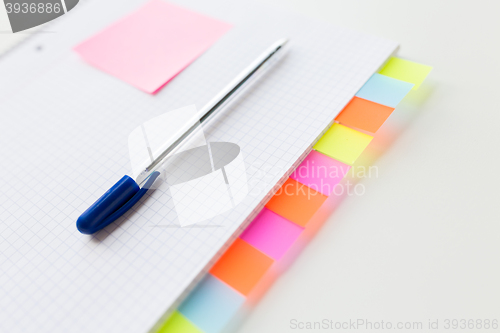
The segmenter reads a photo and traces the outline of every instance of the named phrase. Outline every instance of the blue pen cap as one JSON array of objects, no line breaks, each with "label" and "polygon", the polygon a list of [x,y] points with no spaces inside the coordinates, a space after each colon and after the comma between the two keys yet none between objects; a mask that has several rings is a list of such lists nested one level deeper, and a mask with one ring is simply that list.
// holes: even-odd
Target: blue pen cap
[{"label": "blue pen cap", "polygon": [[102,223],[112,214],[118,210],[128,202],[140,189],[137,183],[130,176],[124,176],[112,187],[105,193],[79,217],[76,224],[79,231],[84,234],[91,234],[103,228]]}]

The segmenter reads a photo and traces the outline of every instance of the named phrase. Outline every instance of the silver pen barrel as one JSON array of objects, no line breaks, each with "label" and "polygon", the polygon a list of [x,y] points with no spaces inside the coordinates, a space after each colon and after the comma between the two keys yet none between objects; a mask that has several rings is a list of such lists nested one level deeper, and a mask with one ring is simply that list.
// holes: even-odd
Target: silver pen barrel
[{"label": "silver pen barrel", "polygon": [[246,90],[286,53],[286,49],[287,39],[281,39],[276,42],[257,58],[200,110],[197,116],[193,118],[182,127],[178,131],[169,142],[165,143],[165,149],[137,176],[136,181],[139,186],[143,185],[153,172],[159,171],[168,157],[174,155],[183,142],[189,141],[192,138],[199,127],[214,119],[221,110],[226,107]]}]

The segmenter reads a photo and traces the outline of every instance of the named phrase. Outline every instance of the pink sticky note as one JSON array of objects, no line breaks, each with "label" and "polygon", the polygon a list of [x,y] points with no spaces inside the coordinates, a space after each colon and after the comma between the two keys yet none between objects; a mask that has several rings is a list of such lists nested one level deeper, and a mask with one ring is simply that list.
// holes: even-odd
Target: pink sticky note
[{"label": "pink sticky note", "polygon": [[185,68],[205,51],[230,29],[231,25],[226,23],[160,0],[152,0],[132,14],[115,23],[89,39],[78,45],[75,49],[85,60],[94,66],[148,93],[154,93]]},{"label": "pink sticky note", "polygon": [[347,173],[352,168],[348,165],[313,150],[293,173],[290,177],[291,178],[325,195],[329,196],[333,192],[334,188]]},{"label": "pink sticky note", "polygon": [[262,212],[256,217],[243,233],[240,237],[242,239],[273,259],[278,260],[282,257],[298,237],[303,230],[303,228],[295,224],[266,208],[264,208]]}]

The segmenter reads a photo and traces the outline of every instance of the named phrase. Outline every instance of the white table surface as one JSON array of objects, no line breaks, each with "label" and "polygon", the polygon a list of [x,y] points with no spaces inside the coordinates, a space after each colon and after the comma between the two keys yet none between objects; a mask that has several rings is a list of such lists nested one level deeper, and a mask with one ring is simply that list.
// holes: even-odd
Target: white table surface
[{"label": "white table surface", "polygon": [[[363,179],[366,194],[346,198],[327,220],[320,231],[286,272],[275,282],[240,328],[239,333],[311,332],[328,330],[301,330],[290,325],[293,319],[303,322],[327,319],[336,322],[363,319],[373,322],[424,322],[422,332],[427,331],[428,320],[439,320],[439,331],[444,331],[445,319],[500,319],[500,170],[500,136],[497,131],[500,124],[500,39],[500,1],[440,1],[432,0],[406,1],[272,0],[275,5],[339,25],[400,41],[399,55],[435,67],[421,93],[428,96],[394,142],[375,163],[379,172],[378,178]],[[484,328],[458,332],[493,332]],[[404,107],[394,112],[407,112]],[[387,329],[365,331],[392,331]]]}]

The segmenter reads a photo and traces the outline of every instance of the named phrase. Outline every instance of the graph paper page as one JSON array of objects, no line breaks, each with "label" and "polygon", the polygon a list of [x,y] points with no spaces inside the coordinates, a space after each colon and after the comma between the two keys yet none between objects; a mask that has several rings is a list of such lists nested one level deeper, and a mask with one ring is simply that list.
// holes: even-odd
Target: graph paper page
[{"label": "graph paper page", "polygon": [[[82,41],[143,5],[145,1],[87,0],[0,58],[0,155],[2,159],[0,166],[0,332],[146,332],[170,310],[248,223],[357,91],[398,47],[394,42],[321,23],[245,1],[201,0],[172,1],[177,4],[232,24],[233,28],[192,64],[155,95],[147,94],[85,63],[72,49]],[[231,142],[241,147],[249,193],[233,208],[208,220],[184,228],[180,227],[170,191],[166,188],[150,191],[132,211],[94,236],[79,234],[75,225],[78,216],[119,179],[131,171],[127,142],[129,134],[138,126],[164,113],[193,104],[200,108],[271,44],[283,36],[291,39],[289,54],[203,132],[208,142]]]}]

